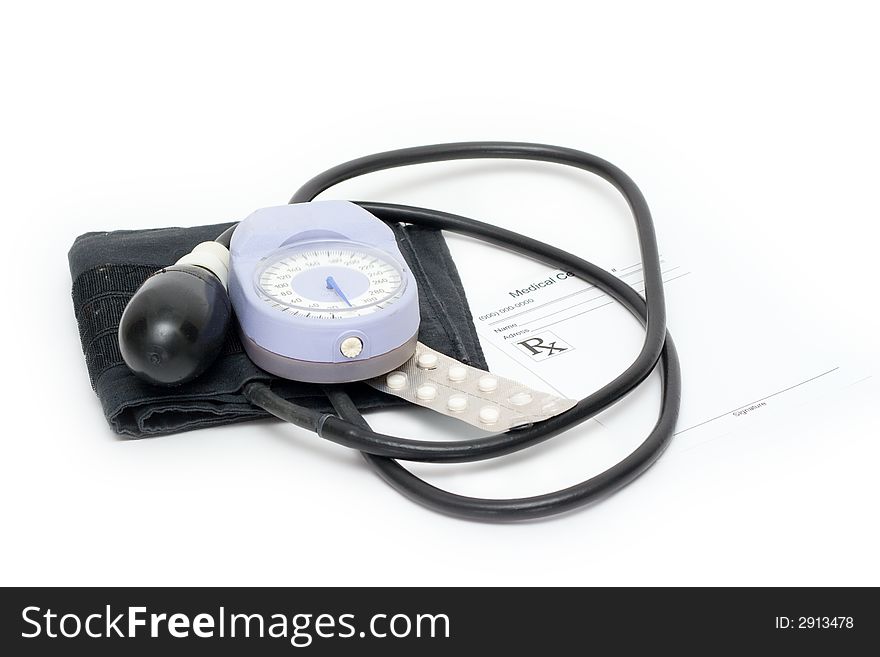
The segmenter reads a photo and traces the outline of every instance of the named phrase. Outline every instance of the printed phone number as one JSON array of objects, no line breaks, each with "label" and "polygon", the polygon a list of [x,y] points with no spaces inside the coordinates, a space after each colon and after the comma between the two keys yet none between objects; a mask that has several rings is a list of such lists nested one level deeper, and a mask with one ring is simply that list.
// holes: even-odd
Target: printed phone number
[{"label": "printed phone number", "polygon": [[484,315],[480,315],[478,319],[481,321],[485,321],[491,318],[499,316],[534,302],[534,298],[528,298],[505,307],[497,309]]}]

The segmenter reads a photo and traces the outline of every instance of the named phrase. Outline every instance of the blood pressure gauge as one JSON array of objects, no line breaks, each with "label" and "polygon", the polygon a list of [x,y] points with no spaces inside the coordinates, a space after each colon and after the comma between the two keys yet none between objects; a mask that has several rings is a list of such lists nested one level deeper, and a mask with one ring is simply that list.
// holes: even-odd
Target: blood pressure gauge
[{"label": "blood pressure gauge", "polygon": [[330,383],[363,380],[391,371],[412,357],[418,337],[419,313],[416,284],[389,227],[361,207],[347,201],[324,201],[265,208],[255,212],[240,223],[231,239],[229,291],[246,353],[262,369],[288,379],[307,382]]},{"label": "blood pressure gauge", "polygon": [[363,316],[385,309],[400,299],[406,288],[406,281],[399,265],[383,252],[365,245],[342,241],[316,240],[305,242],[289,249],[280,251],[268,259],[258,272],[257,285],[264,299],[280,311],[317,320],[330,320]]}]

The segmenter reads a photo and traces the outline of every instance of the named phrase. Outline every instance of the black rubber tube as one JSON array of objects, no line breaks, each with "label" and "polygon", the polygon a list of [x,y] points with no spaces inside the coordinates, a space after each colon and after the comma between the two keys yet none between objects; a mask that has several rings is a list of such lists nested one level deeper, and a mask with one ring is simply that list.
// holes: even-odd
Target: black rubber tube
[{"label": "black rubber tube", "polygon": [[[637,358],[619,376],[560,415],[530,427],[478,439],[436,442],[404,439],[373,432],[342,388],[327,388],[327,394],[339,417],[327,416],[318,417],[272,393],[267,387],[257,383],[245,392],[251,401],[278,416],[318,432],[322,437],[359,450],[387,482],[408,497],[438,511],[461,517],[485,520],[518,520],[560,513],[595,500],[614,491],[633,480],[658,458],[672,438],[680,404],[680,369],[674,346],[665,328],[665,308],[659,257],[650,211],[640,190],[624,172],[601,158],[575,150],[545,145],[501,142],[480,142],[435,145],[380,153],[339,165],[313,178],[294,195],[290,202],[307,202],[333,185],[359,175],[399,166],[458,159],[493,158],[537,160],[573,166],[597,174],[612,183],[627,200],[635,219],[644,273],[645,299],[610,273],[574,255],[519,234],[467,218],[428,209],[371,202],[359,203],[384,221],[404,222],[468,234],[567,270],[614,297],[646,325],[646,338]],[[504,500],[467,497],[444,491],[419,479],[392,459],[444,462],[460,462],[492,458],[534,445],[577,425],[623,398],[646,378],[659,364],[662,368],[662,404],[658,420],[647,438],[633,453],[604,472],[574,486],[543,495]],[[231,230],[218,239],[228,242]]]}]

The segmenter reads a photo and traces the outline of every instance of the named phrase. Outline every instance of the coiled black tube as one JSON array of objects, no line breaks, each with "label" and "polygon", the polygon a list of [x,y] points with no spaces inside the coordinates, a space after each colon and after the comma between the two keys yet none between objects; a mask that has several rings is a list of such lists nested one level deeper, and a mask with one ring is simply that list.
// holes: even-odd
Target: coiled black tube
[{"label": "coiled black tube", "polygon": [[[327,188],[350,178],[389,168],[447,160],[489,158],[537,160],[567,165],[591,172],[612,183],[629,203],[636,225],[645,281],[645,299],[612,274],[570,253],[513,232],[471,219],[434,210],[373,202],[358,203],[384,221],[403,222],[442,229],[473,236],[573,273],[615,298],[647,327],[644,345],[635,360],[620,375],[564,413],[527,428],[470,440],[435,442],[400,438],[373,432],[341,386],[325,389],[337,415],[321,415],[287,401],[262,384],[253,384],[245,391],[250,401],[279,417],[313,430],[326,439],[362,451],[369,464],[392,486],[410,498],[433,509],[456,516],[484,520],[520,520],[560,513],[599,499],[632,481],[657,459],[671,440],[679,412],[681,384],[678,357],[666,328],[665,307],[659,255],[650,211],[638,187],[623,171],[601,158],[577,150],[540,144],[500,142],[465,142],[396,150],[360,158],[325,171],[306,183],[291,199],[292,203],[310,201]],[[486,499],[463,496],[444,491],[416,477],[393,459],[440,462],[463,462],[492,458],[526,448],[550,438],[586,420],[625,397],[659,365],[662,369],[662,406],[656,424],[644,442],[627,457],[604,472],[569,488],[541,495],[511,499]],[[217,239],[228,242],[231,230]]]}]

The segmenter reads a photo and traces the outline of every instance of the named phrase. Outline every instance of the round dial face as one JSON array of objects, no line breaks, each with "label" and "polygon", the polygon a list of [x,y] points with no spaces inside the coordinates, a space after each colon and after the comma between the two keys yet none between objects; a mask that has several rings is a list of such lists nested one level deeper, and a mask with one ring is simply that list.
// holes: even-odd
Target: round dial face
[{"label": "round dial face", "polygon": [[312,241],[293,246],[268,256],[257,270],[255,282],[261,297],[280,311],[304,318],[329,320],[351,318],[382,311],[400,299],[405,289],[405,279],[395,259],[380,250],[359,243],[340,241]]}]

